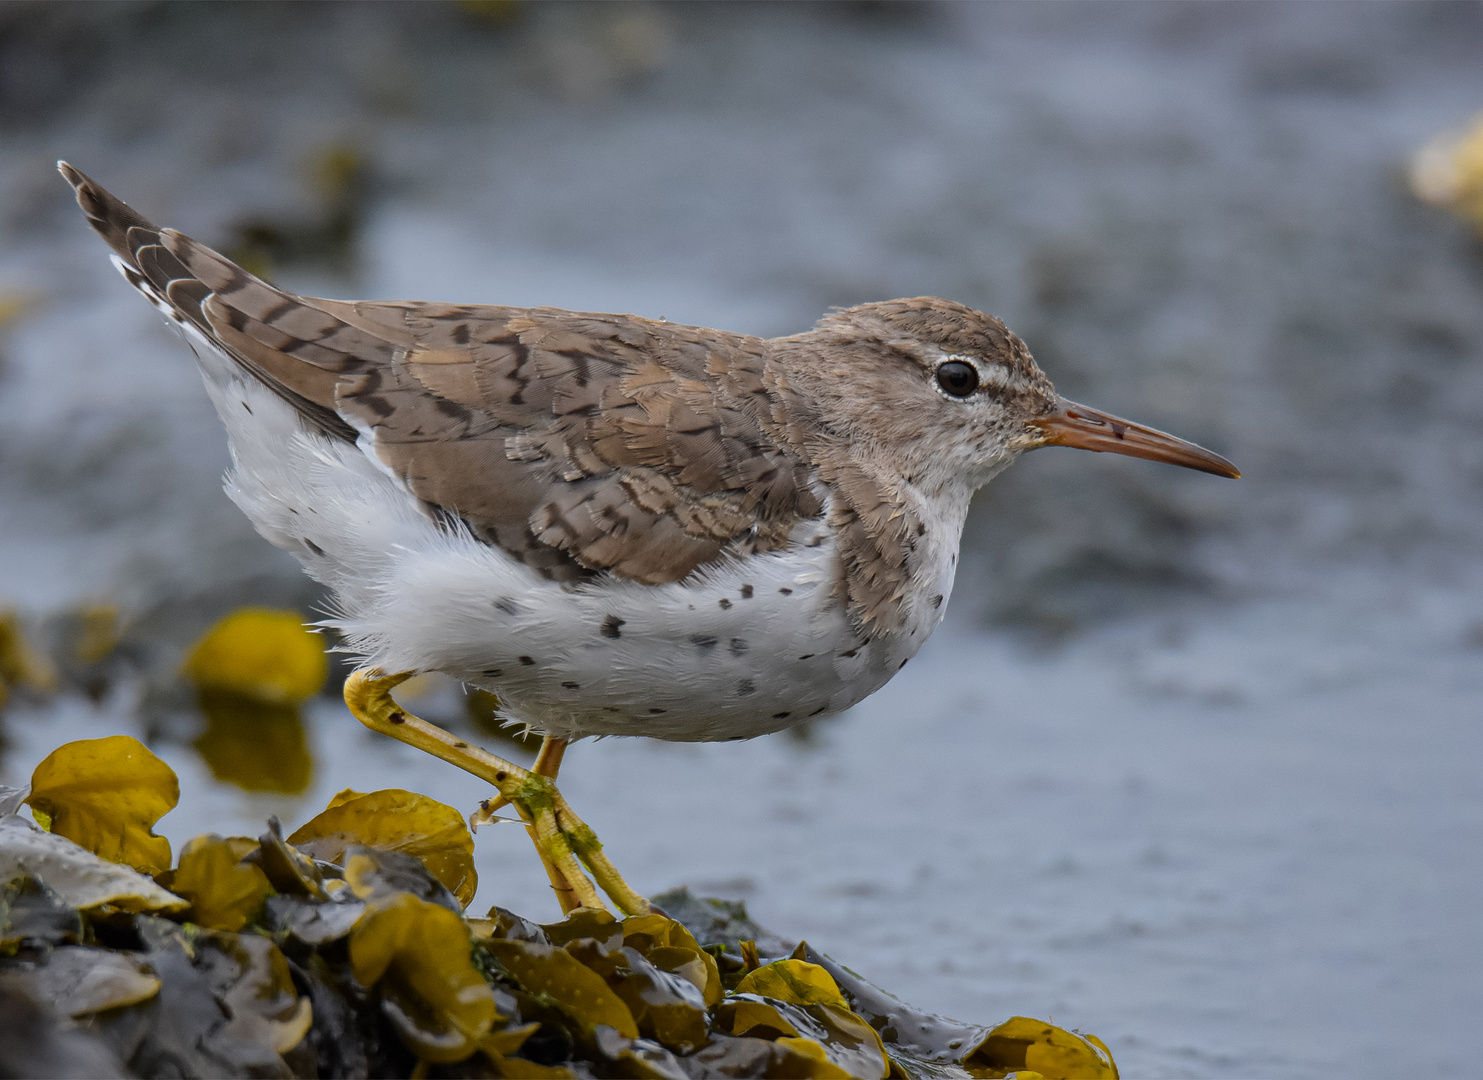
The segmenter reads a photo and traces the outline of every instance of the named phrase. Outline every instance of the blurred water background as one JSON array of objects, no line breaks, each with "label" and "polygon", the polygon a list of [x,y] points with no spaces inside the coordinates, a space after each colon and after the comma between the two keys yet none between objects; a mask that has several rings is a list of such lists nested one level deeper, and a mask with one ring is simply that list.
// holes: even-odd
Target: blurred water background
[{"label": "blurred water background", "polygon": [[[575,749],[562,786],[642,892],[679,885],[747,900],[759,922],[818,946],[915,1004],[974,1021],[1037,1014],[1102,1035],[1130,1077],[1315,1077],[1467,1072],[1482,998],[1483,780],[1483,434],[1483,243],[1467,225],[1407,193],[1403,165],[1420,143],[1483,110],[1483,4],[1153,4],[524,5],[495,4],[8,4],[0,10],[0,595],[49,641],[85,634],[100,609],[119,612],[108,658],[79,662],[62,694],[13,700],[4,717],[0,781],[18,783],[60,741],[123,732],[142,734],[182,775],[184,799],[161,829],[177,841],[204,829],[256,833],[267,813],[302,822],[338,788],[411,787],[469,809],[484,793],[472,779],[363,730],[328,696],[272,752],[305,765],[294,783],[228,781],[252,739],[216,732],[168,687],[184,645],[235,605],[267,602],[312,612],[320,597],[290,558],[262,541],[220,491],[226,444],[185,349],[117,276],[53,168],[63,156],[139,208],[306,293],[613,309],[767,335],[801,331],[831,305],[936,293],[1000,314],[1068,397],[1202,441],[1243,467],[1238,483],[1122,459],[1052,450],[1025,458],[977,499],[949,622],[895,683],[839,721],[743,745],[679,746],[620,740]],[[480,833],[481,903],[555,914],[523,833]],[[429,686],[426,708],[467,723],[456,688]]]}]

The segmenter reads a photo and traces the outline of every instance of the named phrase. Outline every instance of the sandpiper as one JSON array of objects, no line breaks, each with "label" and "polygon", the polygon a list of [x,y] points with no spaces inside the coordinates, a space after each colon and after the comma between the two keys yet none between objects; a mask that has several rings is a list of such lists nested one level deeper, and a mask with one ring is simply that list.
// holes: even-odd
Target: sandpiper
[{"label": "sandpiper", "polygon": [[[567,742],[589,735],[638,735],[671,740],[743,740],[846,709],[881,687],[921,648],[945,613],[970,496],[1026,450],[1053,445],[1119,453],[1237,478],[1232,463],[1188,441],[1064,400],[1002,321],[955,302],[923,296],[834,310],[806,332],[772,340],[621,314],[408,301],[350,302],[298,296],[267,283],[183,234],[156,226],[64,162],[58,165],[125,278],[186,334],[232,446],[225,490],[270,542],[293,553],[339,604],[334,625],[364,664],[345,684],[346,703],[363,723],[481,776],[500,791],[482,813],[512,803],[528,825],[564,909],[603,906],[587,870],[623,912],[648,911],[553,784]],[[400,709],[389,692],[414,672],[440,671],[497,695],[507,716],[545,734],[540,755],[527,771]]]}]

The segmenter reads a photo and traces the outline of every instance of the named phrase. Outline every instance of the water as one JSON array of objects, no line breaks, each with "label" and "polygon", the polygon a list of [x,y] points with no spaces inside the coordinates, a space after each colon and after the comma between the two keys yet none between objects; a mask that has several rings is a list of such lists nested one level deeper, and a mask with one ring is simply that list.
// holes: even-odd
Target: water
[{"label": "water", "polygon": [[[1407,152],[1483,107],[1483,8],[1462,5],[543,8],[512,24],[466,23],[454,8],[307,9],[292,15],[182,8],[27,18],[29,58],[79,57],[65,79],[2,85],[0,291],[35,296],[33,313],[0,332],[0,597],[38,615],[101,596],[147,626],[153,678],[168,674],[177,647],[232,603],[315,601],[293,564],[258,539],[216,487],[226,449],[186,355],[111,271],[49,168],[63,155],[156,218],[218,243],[243,214],[307,215],[314,206],[303,163],[340,141],[360,145],[376,180],[354,269],[284,267],[284,283],[333,295],[404,295],[622,310],[766,334],[801,330],[829,305],[927,292],[955,297],[1004,316],[1068,396],[1204,441],[1243,467],[1241,483],[1061,450],[1029,456],[978,499],[950,622],[895,682],[844,718],[795,737],[707,747],[611,740],[571,752],[563,787],[641,891],[681,884],[746,899],[762,923],[824,949],[915,1004],[969,1020],[1041,1014],[1106,1037],[1128,1076],[1293,1077],[1465,1071],[1480,994],[1478,716],[1483,458],[1483,260],[1465,225],[1411,201],[1398,177]],[[76,695],[8,712],[1,780],[16,782],[59,741],[126,731],[148,734],[182,777],[183,804],[161,827],[177,842],[204,828],[251,832],[267,813],[302,821],[340,787],[406,786],[467,807],[486,793],[473,780],[364,731],[332,701],[314,709],[307,728],[317,775],[303,797],[251,795],[213,781],[180,723],[139,717],[125,688],[95,707]],[[536,912],[552,907],[523,833],[499,826],[479,835],[481,898]]]}]

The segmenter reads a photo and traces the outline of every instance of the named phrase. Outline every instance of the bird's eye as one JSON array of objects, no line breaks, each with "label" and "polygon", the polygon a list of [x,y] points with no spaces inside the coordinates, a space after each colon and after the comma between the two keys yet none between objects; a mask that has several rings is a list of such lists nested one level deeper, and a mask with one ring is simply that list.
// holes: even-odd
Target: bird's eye
[{"label": "bird's eye", "polygon": [[979,384],[979,376],[975,367],[967,362],[959,361],[949,361],[936,368],[936,377],[938,384],[945,393],[955,397],[967,397],[975,391]]}]

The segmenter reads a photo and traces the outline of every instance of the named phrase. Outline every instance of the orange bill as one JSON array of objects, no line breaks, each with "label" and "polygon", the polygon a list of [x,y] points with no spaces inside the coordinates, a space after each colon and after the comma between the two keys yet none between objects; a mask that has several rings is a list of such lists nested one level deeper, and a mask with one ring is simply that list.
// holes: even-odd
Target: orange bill
[{"label": "orange bill", "polygon": [[1100,452],[1108,452],[1171,464],[1230,478],[1239,478],[1242,474],[1231,462],[1197,445],[1160,431],[1141,425],[1063,399],[1057,412],[1029,423],[1043,431],[1045,436],[1042,446],[1058,445]]}]

